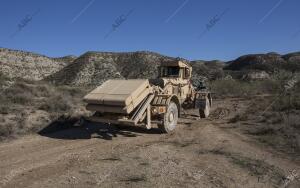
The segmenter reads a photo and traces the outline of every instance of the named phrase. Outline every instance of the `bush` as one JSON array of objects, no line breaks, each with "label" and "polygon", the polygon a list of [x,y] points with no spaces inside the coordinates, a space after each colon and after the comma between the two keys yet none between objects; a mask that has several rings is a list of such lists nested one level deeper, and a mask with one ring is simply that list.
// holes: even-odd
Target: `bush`
[{"label": "bush", "polygon": [[[1,91],[0,100],[0,139],[2,139],[30,133],[34,132],[38,132],[48,126],[50,121],[55,121],[64,115],[68,116],[72,116],[74,112],[73,109],[80,108],[82,104],[81,100],[86,91],[85,89],[79,88],[72,88],[68,86],[61,86],[57,87],[43,82],[38,82],[23,80],[16,80],[10,87]],[[28,117],[38,118],[33,121]]]},{"label": "bush", "polygon": [[34,96],[33,96],[30,88],[24,84],[22,83],[18,83],[7,89],[3,91],[1,99],[1,101],[8,103],[8,101],[13,104],[19,104],[23,105],[28,104],[32,104],[32,100]]},{"label": "bush", "polygon": [[43,110],[49,112],[60,112],[64,113],[71,109],[72,108],[72,104],[71,100],[68,96],[62,95],[55,95],[45,100],[43,104],[38,108],[41,110]]},{"label": "bush", "polygon": [[253,95],[266,94],[274,94],[279,93],[282,87],[281,86],[277,81],[269,80],[257,81],[249,82],[245,81],[229,80],[217,80],[210,83],[212,92],[216,94],[217,96],[226,97],[248,97]]},{"label": "bush", "polygon": [[295,72],[300,71],[300,62],[292,61],[288,61],[288,62],[283,64],[282,67],[284,69],[288,71]]},{"label": "bush", "polygon": [[0,84],[1,84],[5,81],[7,80],[6,76],[1,72],[0,73]]},{"label": "bush", "polygon": [[3,139],[8,137],[12,135],[14,133],[13,128],[14,126],[10,124],[5,124],[1,123],[0,130],[0,140],[4,140]]},{"label": "bush", "polygon": [[3,117],[0,116],[0,120],[1,124],[0,129],[0,140],[4,140],[5,138],[12,137],[16,136],[18,134],[22,134],[24,131],[24,123],[23,119],[24,114],[16,114],[12,119],[8,121]]}]

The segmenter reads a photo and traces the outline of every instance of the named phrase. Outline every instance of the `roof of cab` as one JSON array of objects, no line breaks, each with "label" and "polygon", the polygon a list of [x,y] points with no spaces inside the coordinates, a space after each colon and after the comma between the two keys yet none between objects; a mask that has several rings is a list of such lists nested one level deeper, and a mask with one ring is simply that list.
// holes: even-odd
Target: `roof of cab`
[{"label": "roof of cab", "polygon": [[174,60],[170,61],[163,61],[161,64],[161,66],[170,66],[187,67],[191,68],[191,66],[187,61],[179,60]]}]

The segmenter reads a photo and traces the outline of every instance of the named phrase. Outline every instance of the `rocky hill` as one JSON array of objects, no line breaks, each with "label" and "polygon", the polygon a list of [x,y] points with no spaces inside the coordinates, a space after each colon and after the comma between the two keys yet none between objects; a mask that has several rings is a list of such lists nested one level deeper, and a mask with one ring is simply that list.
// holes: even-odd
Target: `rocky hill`
[{"label": "rocky hill", "polygon": [[73,55],[68,55],[70,56],[66,56],[57,58],[51,58],[54,60],[60,62],[66,62],[64,63],[70,64],[74,62],[78,57]]},{"label": "rocky hill", "polygon": [[290,71],[300,71],[300,52],[295,52],[297,53],[292,53],[284,55],[276,54],[278,53],[259,54],[255,54],[242,56],[233,61],[228,62],[227,64],[229,64],[223,69],[228,70],[236,71],[249,70],[258,70],[265,71],[269,73],[273,72],[279,69],[282,69]]},{"label": "rocky hill", "polygon": [[[0,48],[0,74],[10,78],[22,78],[32,80],[46,80],[59,85],[72,85],[76,86],[85,85],[98,85],[102,83],[107,79],[116,78],[132,79],[137,78],[155,78],[157,75],[157,66],[163,61],[173,59],[175,58],[162,55],[157,53],[145,51],[117,53],[113,52],[88,52],[77,58],[76,56],[69,56],[57,58],[50,58],[45,56],[27,52]],[[204,78],[210,78],[220,74],[225,63],[218,61],[199,61],[190,62],[194,68],[193,79],[196,80]]]},{"label": "rocky hill", "polygon": [[[131,79],[138,78],[153,78],[157,76],[157,68],[160,63],[165,60],[175,59],[175,58],[162,55],[157,53],[145,51],[116,53],[117,52],[88,52],[77,58],[76,56],[69,56],[57,58],[52,58],[28,52],[0,48],[0,74],[10,78],[22,78],[32,80],[46,80],[56,84],[71,85],[77,86],[84,85],[99,85],[108,79],[115,78]],[[229,78],[243,79],[250,80],[255,78],[260,79],[268,79],[270,74],[278,69],[282,69],[294,72],[300,70],[300,52],[290,53],[291,54],[282,55],[275,53],[246,55],[225,63],[217,60],[209,61],[198,60],[190,62],[193,67],[193,80],[195,84],[200,80],[207,79],[211,80]]]},{"label": "rocky hill", "polygon": [[300,62],[300,52],[296,52],[294,53],[290,53],[283,56],[282,57],[287,61],[295,61]]},{"label": "rocky hill", "polygon": [[224,77],[224,73],[223,69],[226,64],[223,62],[218,60],[208,61],[198,60],[196,61],[191,61],[191,64],[193,68],[193,80],[197,80],[198,77],[202,77],[205,79],[213,80]]},{"label": "rocky hill", "polygon": [[88,52],[84,54],[77,59],[71,64],[67,66],[58,72],[47,77],[46,80],[50,81],[56,84],[81,85],[98,85],[104,82],[105,80],[113,78],[122,78],[126,79],[135,78],[151,78],[156,77],[157,73],[157,67],[161,61],[173,58],[165,56],[155,53],[142,51],[140,52],[119,53],[105,52]]},{"label": "rocky hill", "polygon": [[8,49],[4,48],[0,48],[0,73],[5,76],[9,78],[19,78],[17,77],[33,80],[40,80],[60,70],[67,65],[71,63],[75,59],[71,56],[59,58],[50,58],[43,55],[36,54],[34,53],[15,50]]},{"label": "rocky hill", "polygon": [[[174,59],[175,58],[162,55],[157,53],[144,51],[138,52],[121,53],[101,52],[88,52],[77,59],[71,65],[67,66],[60,71],[46,78],[46,80],[50,81],[56,84],[79,85],[98,85],[102,83],[107,79],[116,78],[132,79],[139,78],[153,78],[157,77],[157,67],[162,61]],[[223,72],[222,70],[225,64],[220,61],[202,61],[192,61],[191,64],[193,67],[193,80],[196,82],[203,79],[211,79],[222,76]]]}]

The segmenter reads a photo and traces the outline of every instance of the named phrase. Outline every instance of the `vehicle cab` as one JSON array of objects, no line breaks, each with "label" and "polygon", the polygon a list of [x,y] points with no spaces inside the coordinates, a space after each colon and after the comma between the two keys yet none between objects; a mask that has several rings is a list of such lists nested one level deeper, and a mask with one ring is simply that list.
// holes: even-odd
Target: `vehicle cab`
[{"label": "vehicle cab", "polygon": [[165,94],[173,95],[177,95],[181,103],[183,103],[190,94],[193,89],[190,81],[192,73],[192,69],[191,65],[187,62],[180,60],[176,60],[174,61],[168,61],[162,62],[158,69],[159,75],[157,80],[156,78],[156,85],[158,85],[163,89]]},{"label": "vehicle cab", "polygon": [[191,77],[192,67],[186,62],[182,61],[178,60],[180,61],[168,61],[161,63],[161,65],[159,68],[159,77],[162,78],[178,79],[185,80],[189,80]]}]

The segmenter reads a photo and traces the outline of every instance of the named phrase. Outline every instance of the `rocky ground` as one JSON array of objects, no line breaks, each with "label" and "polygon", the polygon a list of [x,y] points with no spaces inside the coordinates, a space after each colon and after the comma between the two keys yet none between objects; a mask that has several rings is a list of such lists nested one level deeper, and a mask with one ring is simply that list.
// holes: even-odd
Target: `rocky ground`
[{"label": "rocky ground", "polygon": [[260,141],[253,135],[245,133],[244,125],[251,122],[255,126],[255,122],[245,120],[241,122],[236,122],[232,120],[237,115],[247,111],[247,108],[252,101],[248,99],[231,98],[215,100],[210,119],[199,120],[195,111],[185,111],[175,132],[171,134],[161,134],[154,129],[149,131],[139,128],[126,127],[121,129],[97,124],[89,124],[84,127],[75,127],[66,130],[50,133],[26,136],[16,140],[0,144],[0,187],[6,187],[300,187],[300,161],[299,153],[288,154]]}]

